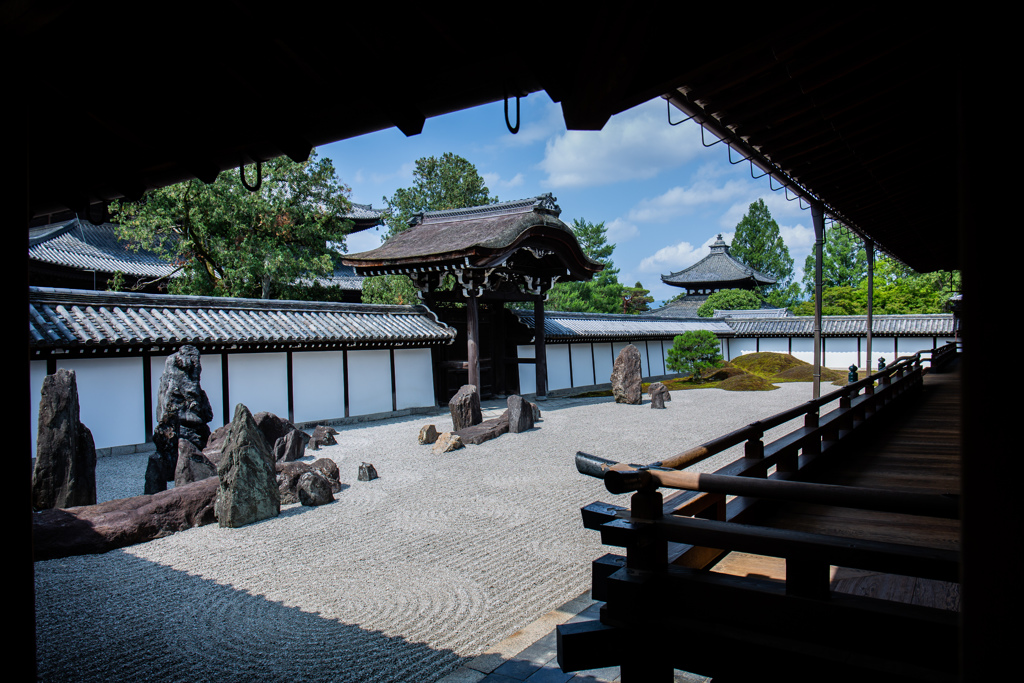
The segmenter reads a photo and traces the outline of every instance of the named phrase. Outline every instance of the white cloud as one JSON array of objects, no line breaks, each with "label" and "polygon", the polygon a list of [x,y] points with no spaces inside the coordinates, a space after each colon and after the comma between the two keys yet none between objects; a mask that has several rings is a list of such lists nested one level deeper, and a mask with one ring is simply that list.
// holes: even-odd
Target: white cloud
[{"label": "white cloud", "polygon": [[[640,271],[664,274],[681,270],[692,265],[710,253],[710,247],[717,239],[718,235],[716,234],[697,247],[688,242],[684,241],[660,249],[654,254],[643,259],[639,267]],[[722,233],[723,240],[727,243],[731,242],[733,233]]]},{"label": "white cloud", "polygon": [[521,173],[517,173],[514,177],[509,180],[505,180],[501,178],[500,174],[496,173],[482,173],[481,175],[492,194],[500,190],[511,189],[523,185],[525,181],[525,176]]},{"label": "white cloud", "polygon": [[544,158],[538,166],[549,174],[545,182],[554,187],[586,187],[637,179],[648,179],[666,170],[680,166],[696,156],[701,148],[700,140],[692,134],[692,129],[682,130],[669,126],[665,120],[664,101],[659,98],[611,118],[601,131],[567,131],[548,140]]},{"label": "white cloud", "polygon": [[628,218],[635,221],[654,222],[663,222],[686,213],[697,206],[712,203],[729,201],[740,195],[749,194],[749,185],[743,181],[731,180],[722,185],[715,185],[712,181],[700,179],[688,187],[677,186],[654,198],[642,200],[629,211]]},{"label": "white cloud", "polygon": [[620,218],[617,218],[606,224],[606,236],[608,241],[614,244],[617,244],[628,241],[638,234],[638,229],[636,225],[628,222]]}]

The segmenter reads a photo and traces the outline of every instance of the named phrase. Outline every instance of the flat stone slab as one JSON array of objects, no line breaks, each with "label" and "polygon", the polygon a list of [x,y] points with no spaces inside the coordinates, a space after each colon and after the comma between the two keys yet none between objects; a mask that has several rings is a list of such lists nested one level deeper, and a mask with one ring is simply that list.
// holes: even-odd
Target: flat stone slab
[{"label": "flat stone slab", "polygon": [[509,430],[509,420],[507,409],[500,417],[485,421],[478,424],[452,433],[459,435],[464,444],[471,444],[478,445],[508,432]]}]

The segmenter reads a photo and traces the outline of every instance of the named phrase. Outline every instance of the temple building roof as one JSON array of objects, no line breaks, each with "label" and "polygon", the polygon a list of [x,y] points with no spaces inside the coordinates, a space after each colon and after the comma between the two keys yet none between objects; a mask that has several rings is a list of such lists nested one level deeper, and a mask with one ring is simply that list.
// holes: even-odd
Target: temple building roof
[{"label": "temple building roof", "polygon": [[343,264],[354,266],[359,275],[408,274],[423,291],[435,288],[445,272],[452,272],[466,291],[511,289],[519,285],[536,294],[546,290],[557,280],[588,280],[605,266],[583,254],[571,228],[557,218],[561,211],[550,194],[542,196],[463,209],[427,212],[414,217],[409,228],[393,237],[376,249],[344,256]]},{"label": "temple building roof", "polygon": [[711,247],[711,253],[700,261],[685,269],[668,275],[663,275],[661,279],[666,284],[684,288],[690,291],[713,291],[723,289],[751,289],[755,287],[774,284],[777,279],[759,272],[742,263],[730,255],[728,247],[719,233],[717,240]]},{"label": "temple building roof", "polygon": [[456,330],[438,321],[435,315],[423,306],[402,306],[128,293],[29,287],[29,348],[34,355],[56,352],[140,353],[187,343],[201,348],[218,347],[258,350],[339,349],[385,347],[422,347],[451,344]]}]

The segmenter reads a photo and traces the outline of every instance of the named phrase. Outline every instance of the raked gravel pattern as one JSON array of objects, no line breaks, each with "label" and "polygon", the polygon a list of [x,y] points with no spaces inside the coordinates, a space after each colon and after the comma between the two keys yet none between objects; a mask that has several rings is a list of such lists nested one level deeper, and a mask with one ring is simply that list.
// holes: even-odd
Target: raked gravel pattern
[{"label": "raked gravel pattern", "polygon": [[[338,443],[306,458],[332,457],[339,465],[346,486],[331,504],[317,508],[285,505],[279,517],[238,529],[207,526],[118,551],[35,563],[37,646],[40,681],[272,681],[433,682],[522,627],[590,588],[590,562],[608,551],[596,533],[582,528],[579,509],[596,500],[628,505],[627,497],[608,494],[600,481],[576,473],[573,461],[577,449],[622,461],[650,463],[810,399],[810,384],[786,384],[771,392],[677,391],[665,410],[615,404],[609,399],[560,399],[541,404],[543,419],[535,429],[437,457],[416,442],[420,425],[434,423],[440,431],[452,428],[448,415],[406,417],[339,428]],[[140,494],[146,464],[144,455],[101,457],[97,470],[100,500]],[[358,464],[373,462],[381,478],[371,482],[356,481]],[[697,467],[708,472],[741,455],[739,447]]]}]

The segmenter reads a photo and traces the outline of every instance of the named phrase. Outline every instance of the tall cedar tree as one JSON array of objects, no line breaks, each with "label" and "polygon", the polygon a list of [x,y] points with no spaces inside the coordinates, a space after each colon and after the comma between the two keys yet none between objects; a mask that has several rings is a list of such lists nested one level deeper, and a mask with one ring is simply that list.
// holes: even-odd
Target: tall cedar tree
[{"label": "tall cedar tree", "polygon": [[787,247],[782,239],[778,225],[771,215],[763,200],[759,199],[749,205],[747,213],[737,225],[730,252],[733,257],[760,272],[775,278],[777,283],[764,289],[769,290],[785,289],[793,277],[793,261]]},{"label": "tall cedar tree", "polygon": [[[384,197],[388,239],[409,228],[409,220],[415,215],[428,211],[467,208],[497,202],[498,198],[491,195],[482,178],[473,164],[460,156],[445,152],[440,159],[432,156],[418,159],[415,163],[414,182],[411,187],[397,189],[391,198]],[[362,300],[367,303],[400,304],[417,303],[416,290],[409,278],[403,275],[389,275],[367,278],[364,282]]]},{"label": "tall cedar tree", "polygon": [[306,162],[296,162],[282,156],[262,164],[262,183],[255,193],[243,187],[238,170],[222,172],[212,184],[192,180],[147,192],[139,202],[114,202],[110,209],[120,238],[133,249],[146,248],[177,264],[180,275],[169,280],[168,288],[172,293],[255,298],[309,298],[312,278],[330,274],[352,223],[343,218],[350,211],[349,188],[338,182],[331,160],[317,158],[314,152]]},{"label": "tall cedar tree", "polygon": [[[867,258],[863,242],[850,231],[838,223],[827,231],[823,249],[822,270],[823,287],[857,287],[867,276]],[[814,292],[815,256],[813,252],[805,259],[803,281],[805,293],[813,298]]]}]

